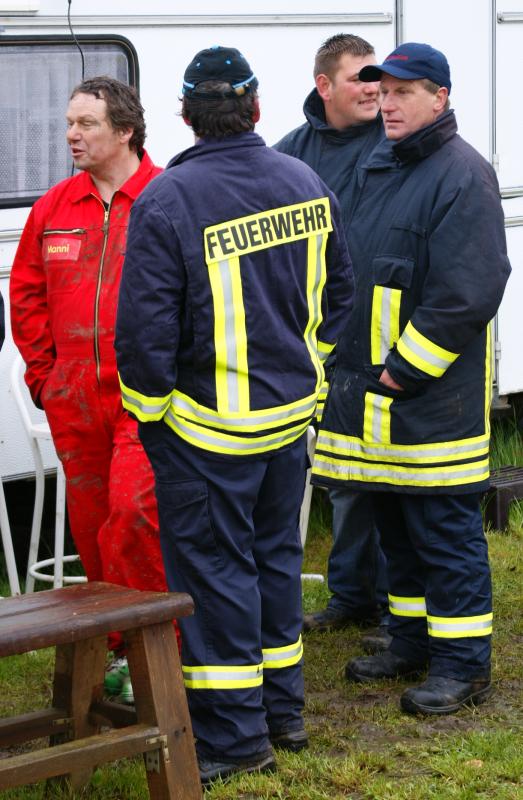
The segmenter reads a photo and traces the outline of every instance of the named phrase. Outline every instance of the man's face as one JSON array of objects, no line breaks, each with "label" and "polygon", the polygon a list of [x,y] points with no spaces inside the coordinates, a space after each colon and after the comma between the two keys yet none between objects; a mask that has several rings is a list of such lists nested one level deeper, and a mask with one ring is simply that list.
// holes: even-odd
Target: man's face
[{"label": "man's face", "polygon": [[71,150],[75,168],[88,171],[96,175],[102,175],[110,170],[111,165],[122,151],[122,145],[130,137],[123,132],[114,130],[106,116],[107,109],[105,100],[96,98],[93,94],[76,94],[70,101],[66,114],[67,130],[66,138]]},{"label": "man's face", "polygon": [[397,141],[432,123],[444,110],[448,94],[446,89],[441,86],[436,94],[430,93],[425,87],[422,80],[402,80],[383,73],[380,85],[381,107],[385,131],[387,138]]},{"label": "man's face", "polygon": [[365,83],[358,80],[359,71],[365,66],[377,63],[374,55],[356,56],[347,53],[342,55],[338,63],[338,68],[332,80],[325,76],[318,76],[317,81],[318,90],[324,102],[327,122],[333,127],[339,130],[373,120],[379,111],[379,82]]}]

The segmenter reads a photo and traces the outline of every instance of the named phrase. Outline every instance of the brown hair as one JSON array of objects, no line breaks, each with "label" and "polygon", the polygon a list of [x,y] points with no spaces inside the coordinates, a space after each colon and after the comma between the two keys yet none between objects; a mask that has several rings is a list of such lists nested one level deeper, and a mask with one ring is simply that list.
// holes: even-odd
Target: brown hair
[{"label": "brown hair", "polygon": [[337,70],[340,58],[345,54],[356,56],[360,56],[371,55],[375,53],[374,47],[365,40],[356,35],[340,33],[333,36],[326,40],[316,53],[313,75],[315,79],[320,74],[326,74],[332,81]]},{"label": "brown hair", "polygon": [[129,141],[129,149],[137,152],[138,156],[142,156],[146,134],[145,131],[144,110],[134,88],[113,78],[105,76],[99,76],[84,81],[73,89],[70,99],[79,94],[92,94],[98,99],[105,100],[107,108],[107,116],[114,131],[124,131],[133,128],[133,133]]},{"label": "brown hair", "polygon": [[198,84],[198,94],[209,92],[209,98],[184,95],[182,99],[182,117],[189,123],[197,137],[205,137],[222,138],[237,133],[254,130],[255,105],[258,97],[257,93],[251,90],[247,91],[242,95],[217,97],[220,92],[230,92],[231,86],[227,83],[216,81],[207,81]]}]

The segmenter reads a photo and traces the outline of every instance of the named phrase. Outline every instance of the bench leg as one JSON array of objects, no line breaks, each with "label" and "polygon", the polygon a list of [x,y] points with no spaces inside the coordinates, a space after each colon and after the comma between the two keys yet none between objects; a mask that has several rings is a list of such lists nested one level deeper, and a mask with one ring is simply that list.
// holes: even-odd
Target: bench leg
[{"label": "bench leg", "polygon": [[[53,690],[53,707],[66,709],[70,722],[68,732],[51,737],[51,745],[90,736],[99,732],[99,726],[89,719],[89,711],[92,701],[101,701],[103,693],[103,682],[108,638],[104,636],[71,644],[57,646]],[[67,784],[76,790],[89,781],[92,769],[82,764],[81,752],[74,757],[74,768],[68,776],[51,779],[48,783],[47,793],[51,798],[56,784]]]},{"label": "bench leg", "polygon": [[130,631],[125,634],[131,680],[133,687],[138,722],[157,726],[161,735],[155,762],[150,755],[146,757],[147,776],[151,800],[201,800],[202,792],[190,719],[173,625],[169,622]]}]

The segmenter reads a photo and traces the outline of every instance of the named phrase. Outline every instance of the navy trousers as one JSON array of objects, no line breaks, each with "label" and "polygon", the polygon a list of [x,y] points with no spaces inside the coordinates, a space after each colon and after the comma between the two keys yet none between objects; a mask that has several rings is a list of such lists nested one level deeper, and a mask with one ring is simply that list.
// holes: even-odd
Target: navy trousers
[{"label": "navy trousers", "polygon": [[285,448],[250,459],[220,457],[187,444],[162,423],[140,425],[140,436],[154,469],[159,510],[161,541],[169,589],[188,592],[195,601],[195,615],[179,621],[182,633],[182,665],[198,755],[206,758],[235,761],[261,754],[269,749],[268,733],[301,728],[303,703],[301,579],[302,551],[299,532],[299,514],[303,495],[307,463],[305,437]]},{"label": "navy trousers", "polygon": [[484,535],[479,494],[447,495],[414,495],[386,492],[371,493],[375,516],[388,566],[390,619],[389,631],[393,638],[390,649],[396,654],[414,660],[429,659],[429,674],[463,680],[490,677],[492,614],[492,595],[487,543]]}]

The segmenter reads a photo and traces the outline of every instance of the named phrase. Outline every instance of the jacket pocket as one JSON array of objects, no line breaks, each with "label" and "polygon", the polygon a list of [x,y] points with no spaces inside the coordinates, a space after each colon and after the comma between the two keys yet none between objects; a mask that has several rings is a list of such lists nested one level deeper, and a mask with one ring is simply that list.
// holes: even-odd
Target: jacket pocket
[{"label": "jacket pocket", "polygon": [[194,573],[210,572],[222,567],[222,560],[216,541],[209,508],[207,486],[204,480],[188,480],[179,482],[157,482],[156,489],[162,536],[166,537],[174,548],[176,562],[183,563],[184,568]]},{"label": "jacket pocket", "polygon": [[82,276],[81,271],[77,268],[81,255],[86,230],[78,228],[67,230],[48,230],[43,232],[42,256],[46,271],[47,279],[47,286],[49,294],[58,293],[70,293],[78,287]]},{"label": "jacket pocket", "polygon": [[383,364],[389,352],[399,339],[400,330],[400,313],[402,294],[402,290],[410,288],[414,269],[414,261],[410,259],[391,256],[381,256],[374,259],[372,265],[373,282],[371,316],[371,364]]},{"label": "jacket pocket", "polygon": [[365,442],[370,442],[384,444],[391,444],[391,418],[390,407],[394,398],[366,391],[364,399],[364,409],[363,438]]}]

